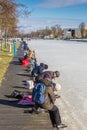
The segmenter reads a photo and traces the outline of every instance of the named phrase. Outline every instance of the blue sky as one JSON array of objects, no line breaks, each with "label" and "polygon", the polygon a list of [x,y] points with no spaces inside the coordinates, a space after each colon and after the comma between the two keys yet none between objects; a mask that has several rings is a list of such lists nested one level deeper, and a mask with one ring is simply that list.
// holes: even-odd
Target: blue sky
[{"label": "blue sky", "polygon": [[86,25],[87,27],[87,0],[17,0],[18,4],[19,3],[25,4],[28,9],[28,10],[32,10],[31,15],[27,17],[23,18],[19,18],[19,26],[21,26],[21,30],[24,32],[28,32],[37,30],[47,27],[45,26],[51,27],[56,25],[60,25],[62,29],[63,28],[78,28],[79,24],[82,22],[84,22]]}]

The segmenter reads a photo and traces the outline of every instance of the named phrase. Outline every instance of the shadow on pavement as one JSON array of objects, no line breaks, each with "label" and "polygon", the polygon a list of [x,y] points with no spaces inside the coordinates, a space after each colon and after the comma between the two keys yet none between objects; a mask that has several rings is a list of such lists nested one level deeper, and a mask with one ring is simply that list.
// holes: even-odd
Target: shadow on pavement
[{"label": "shadow on pavement", "polygon": [[19,100],[20,99],[12,100],[0,99],[0,104],[8,106],[11,106],[21,108],[31,108],[35,106],[33,105],[22,105],[18,104]]}]

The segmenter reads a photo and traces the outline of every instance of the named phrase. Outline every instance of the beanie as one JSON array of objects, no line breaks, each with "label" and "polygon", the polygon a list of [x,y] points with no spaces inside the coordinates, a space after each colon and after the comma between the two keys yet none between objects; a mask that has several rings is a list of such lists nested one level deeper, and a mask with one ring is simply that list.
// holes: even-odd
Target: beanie
[{"label": "beanie", "polygon": [[56,77],[59,77],[60,76],[60,72],[59,71],[55,71]]},{"label": "beanie", "polygon": [[48,65],[46,63],[44,66],[44,69],[48,69]]}]

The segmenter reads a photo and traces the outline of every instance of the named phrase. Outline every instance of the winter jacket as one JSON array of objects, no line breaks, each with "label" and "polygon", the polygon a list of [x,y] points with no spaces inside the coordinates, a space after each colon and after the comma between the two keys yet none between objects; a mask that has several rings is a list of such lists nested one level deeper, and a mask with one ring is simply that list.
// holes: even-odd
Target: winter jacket
[{"label": "winter jacket", "polygon": [[32,75],[37,76],[41,73],[43,72],[43,67],[39,65],[35,67],[32,71]]},{"label": "winter jacket", "polygon": [[36,82],[43,81],[45,74],[51,75],[50,76],[50,80],[52,81],[54,73],[53,71],[45,71],[41,73],[36,77],[36,80],[35,78]]},{"label": "winter jacket", "polygon": [[46,86],[45,97],[45,102],[39,106],[41,106],[41,107],[47,110],[51,110],[53,108],[55,100],[56,100],[56,98],[54,94],[53,89],[51,85],[52,85],[52,82],[46,79],[43,79],[42,81],[45,85]]}]

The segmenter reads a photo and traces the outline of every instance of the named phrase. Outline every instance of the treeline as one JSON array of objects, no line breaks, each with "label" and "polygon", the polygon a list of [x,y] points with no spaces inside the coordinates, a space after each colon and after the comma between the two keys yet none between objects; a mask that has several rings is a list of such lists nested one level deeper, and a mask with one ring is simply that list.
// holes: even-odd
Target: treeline
[{"label": "treeline", "polygon": [[13,0],[0,0],[0,27],[1,35],[5,35],[3,36],[10,35],[15,35],[16,32],[17,34],[17,21],[18,23],[17,14],[17,7],[20,5],[16,4]]},{"label": "treeline", "polygon": [[[46,37],[49,37],[49,35],[52,39],[53,37],[57,38],[62,36],[62,27],[61,29],[60,25],[57,25],[55,26],[50,27],[52,28],[48,27],[44,28],[46,29],[42,29],[35,31],[30,32],[32,33],[25,34],[21,34],[25,37],[34,38],[42,38],[42,39]],[[20,34],[20,36],[21,36],[21,35]]]},{"label": "treeline", "polygon": [[[35,38],[43,38],[41,39],[45,38],[48,39],[46,38],[50,39],[49,38],[51,39],[56,38],[62,39],[64,35],[64,29],[59,25],[55,25],[51,27],[46,27],[46,28],[35,31],[32,31],[32,32],[28,34],[25,34],[22,36],[26,37]],[[86,26],[84,22],[81,22],[78,26],[78,28],[81,34],[80,33],[81,36],[79,37],[83,38],[87,38],[87,31]],[[70,27],[69,31],[75,30],[71,28]],[[75,38],[75,36],[74,34],[72,38]]]}]

